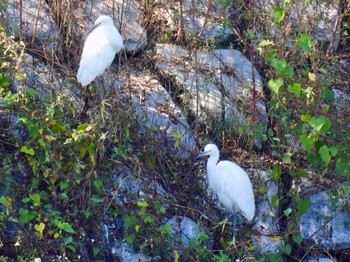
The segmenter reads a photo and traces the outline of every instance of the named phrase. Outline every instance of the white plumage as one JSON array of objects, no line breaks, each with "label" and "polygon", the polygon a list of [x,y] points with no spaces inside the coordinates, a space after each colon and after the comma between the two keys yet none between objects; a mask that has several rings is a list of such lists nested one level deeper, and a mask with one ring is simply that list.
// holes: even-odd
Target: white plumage
[{"label": "white plumage", "polygon": [[112,18],[104,15],[97,18],[94,25],[86,34],[87,37],[85,41],[80,63],[80,66],[77,74],[77,78],[78,82],[85,86],[92,82],[95,78],[103,74],[106,68],[108,68],[112,63],[116,54],[124,47],[123,38],[114,26]]},{"label": "white plumage", "polygon": [[204,147],[204,152],[198,155],[197,158],[204,156],[209,156],[207,163],[207,171],[209,186],[210,190],[216,194],[217,194],[219,200],[224,207],[233,213],[234,225],[233,223],[235,233],[235,213],[239,211],[249,222],[253,219],[255,211],[255,203],[252,185],[247,173],[238,165],[230,161],[220,161],[218,164],[219,156],[219,150],[215,144],[209,144]]}]

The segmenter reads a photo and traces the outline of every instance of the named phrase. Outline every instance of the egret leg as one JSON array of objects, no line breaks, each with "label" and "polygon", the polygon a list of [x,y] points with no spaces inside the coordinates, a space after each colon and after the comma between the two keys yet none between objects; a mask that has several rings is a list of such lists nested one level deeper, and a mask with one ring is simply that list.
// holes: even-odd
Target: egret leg
[{"label": "egret leg", "polygon": [[231,240],[230,245],[236,246],[235,242],[236,228],[236,215],[234,211],[233,210],[232,219],[233,219],[232,224],[233,229],[232,238],[232,242]]},{"label": "egret leg", "polygon": [[236,233],[236,215],[234,211],[232,215],[233,219],[233,225],[232,223],[233,229],[233,234],[232,235],[234,240]]},{"label": "egret leg", "polygon": [[97,95],[99,102],[102,102],[103,98],[102,93],[100,88],[100,84],[99,77],[96,77],[95,82],[96,89],[97,93]]}]

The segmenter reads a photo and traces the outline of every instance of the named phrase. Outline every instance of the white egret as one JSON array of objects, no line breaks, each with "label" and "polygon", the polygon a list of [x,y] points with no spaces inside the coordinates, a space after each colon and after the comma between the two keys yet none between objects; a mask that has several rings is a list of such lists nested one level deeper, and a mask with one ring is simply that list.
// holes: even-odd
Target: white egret
[{"label": "white egret", "polygon": [[[123,38],[114,26],[112,18],[106,15],[102,15],[96,19],[93,27],[84,35],[83,39],[86,38],[81,58],[80,65],[77,75],[77,81],[83,85],[81,86],[86,86],[96,78],[103,74],[103,73],[112,63],[116,54],[124,47]],[[97,83],[98,97],[100,101],[103,99]]]},{"label": "white egret", "polygon": [[233,162],[227,160],[218,162],[219,158],[219,150],[215,144],[209,144],[205,146],[204,151],[196,157],[196,159],[205,156],[209,156],[207,163],[207,171],[209,186],[210,190],[216,194],[217,194],[218,198],[222,205],[232,213],[233,219],[233,243],[235,240],[236,213],[239,212],[249,221],[253,219],[255,211],[255,203],[252,185],[247,173],[239,166]]}]

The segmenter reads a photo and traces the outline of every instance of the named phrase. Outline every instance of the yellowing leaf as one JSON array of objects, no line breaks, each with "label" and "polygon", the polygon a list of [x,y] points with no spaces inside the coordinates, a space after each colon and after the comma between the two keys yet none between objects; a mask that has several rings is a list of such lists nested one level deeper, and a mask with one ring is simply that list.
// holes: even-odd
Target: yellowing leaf
[{"label": "yellowing leaf", "polygon": [[270,239],[273,241],[280,241],[280,237],[278,236],[270,236]]},{"label": "yellowing leaf", "polygon": [[48,135],[46,135],[45,138],[48,142],[56,141],[57,140],[54,136]]},{"label": "yellowing leaf", "polygon": [[316,75],[314,73],[310,73],[310,71],[308,75],[310,80],[314,82],[316,81]]},{"label": "yellowing leaf", "polygon": [[174,262],[178,262],[179,260],[179,255],[177,251],[178,250],[173,250],[174,254]]},{"label": "yellowing leaf", "polygon": [[45,224],[41,222],[42,223],[34,225],[34,229],[38,232],[36,232],[39,238],[42,238],[43,232],[45,228]]},{"label": "yellowing leaf", "polygon": [[275,217],[275,215],[273,211],[270,211],[269,214],[271,217]]}]

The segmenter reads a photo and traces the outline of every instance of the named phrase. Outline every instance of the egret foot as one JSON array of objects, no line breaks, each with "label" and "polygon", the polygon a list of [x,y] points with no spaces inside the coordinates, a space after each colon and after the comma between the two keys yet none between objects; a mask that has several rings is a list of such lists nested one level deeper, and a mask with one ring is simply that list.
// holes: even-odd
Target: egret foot
[{"label": "egret foot", "polygon": [[229,246],[234,246],[236,249],[236,244],[235,240],[236,242],[235,236],[233,236],[232,241],[229,242]]},{"label": "egret foot", "polygon": [[218,222],[216,226],[214,226],[214,229],[220,226],[222,227],[222,231],[220,232],[223,232],[227,223],[228,223],[228,219],[230,218],[225,218],[227,219],[222,220],[224,221]]}]

